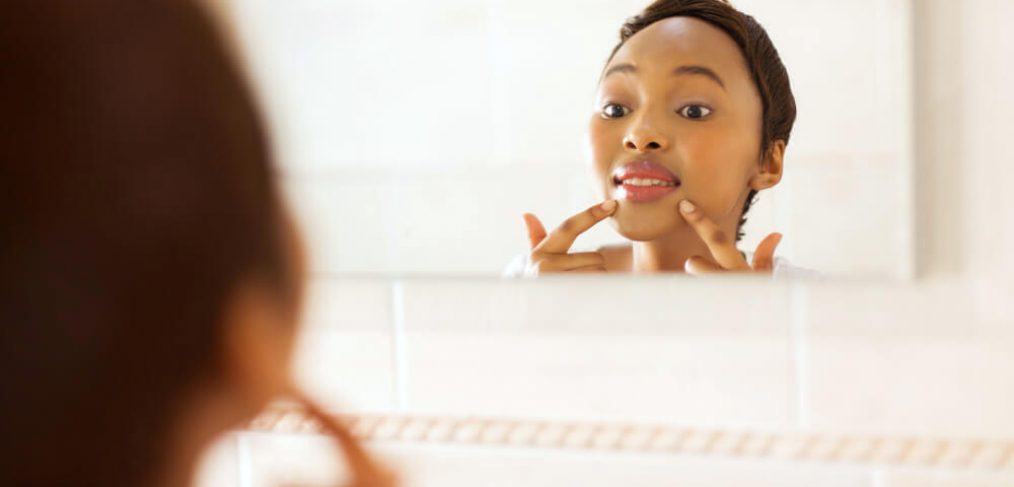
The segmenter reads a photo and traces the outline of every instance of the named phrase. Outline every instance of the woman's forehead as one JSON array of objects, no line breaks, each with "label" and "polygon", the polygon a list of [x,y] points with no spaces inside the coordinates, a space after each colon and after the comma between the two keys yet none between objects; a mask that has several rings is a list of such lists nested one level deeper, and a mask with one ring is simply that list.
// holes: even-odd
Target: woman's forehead
[{"label": "woman's forehead", "polygon": [[721,29],[700,19],[688,17],[672,17],[655,22],[629,38],[620,48],[607,67],[622,64],[631,64],[641,71],[661,70],[666,73],[681,65],[689,64],[707,66],[728,76],[739,75],[748,76],[743,55],[734,40]]}]

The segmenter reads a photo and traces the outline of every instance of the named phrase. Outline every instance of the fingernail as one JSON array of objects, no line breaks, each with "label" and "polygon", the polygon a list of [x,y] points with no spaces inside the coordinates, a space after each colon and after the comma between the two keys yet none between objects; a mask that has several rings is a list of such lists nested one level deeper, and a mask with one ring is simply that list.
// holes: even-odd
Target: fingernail
[{"label": "fingernail", "polygon": [[694,204],[688,200],[682,200],[679,205],[682,212],[686,213],[690,213],[694,212],[696,208]]},{"label": "fingernail", "polygon": [[607,200],[600,205],[600,208],[607,212],[611,212],[612,211],[616,208],[617,204],[618,203],[614,200],[610,199],[611,200]]}]

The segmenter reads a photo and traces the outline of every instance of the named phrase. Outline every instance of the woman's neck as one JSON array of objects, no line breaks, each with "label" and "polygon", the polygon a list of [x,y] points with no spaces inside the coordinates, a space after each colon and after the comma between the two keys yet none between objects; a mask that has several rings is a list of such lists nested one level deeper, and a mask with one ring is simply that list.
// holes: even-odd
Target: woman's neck
[{"label": "woman's neck", "polygon": [[[653,240],[631,243],[631,251],[630,272],[637,273],[672,272],[684,272],[684,263],[693,256],[700,256],[710,261],[714,260],[710,251],[706,245],[693,229],[685,225],[678,230]],[[726,231],[733,235],[736,230],[735,222],[728,227]]]}]

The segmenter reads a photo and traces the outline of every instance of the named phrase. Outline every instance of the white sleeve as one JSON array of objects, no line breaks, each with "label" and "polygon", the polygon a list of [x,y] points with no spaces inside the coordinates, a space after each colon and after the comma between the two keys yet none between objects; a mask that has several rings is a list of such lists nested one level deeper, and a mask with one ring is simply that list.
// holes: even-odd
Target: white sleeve
[{"label": "white sleeve", "polygon": [[815,278],[822,277],[820,273],[814,270],[794,266],[786,259],[779,257],[775,257],[774,270],[773,268],[772,276],[776,278]]},{"label": "white sleeve", "polygon": [[529,263],[529,254],[525,253],[516,256],[509,262],[502,272],[501,276],[504,277],[516,278],[525,276],[525,271]]},{"label": "white sleeve", "polygon": [[[780,257],[775,257],[774,268],[771,276],[778,278],[813,278],[822,277],[819,272],[809,269],[793,266],[787,259]],[[501,274],[502,277],[514,278],[525,277],[525,271],[529,264],[529,254],[525,253],[516,256],[507,264]],[[752,252],[745,252],[748,261],[752,261]]]}]

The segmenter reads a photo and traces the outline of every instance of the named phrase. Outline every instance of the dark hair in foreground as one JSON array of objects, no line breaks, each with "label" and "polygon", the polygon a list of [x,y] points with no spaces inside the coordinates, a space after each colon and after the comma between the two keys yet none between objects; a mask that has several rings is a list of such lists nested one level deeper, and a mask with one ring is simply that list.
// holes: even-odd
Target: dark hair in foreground
[{"label": "dark hair in foreground", "polygon": [[278,195],[271,179],[268,151],[255,108],[208,19],[190,2],[171,0],[32,0],[7,2],[0,17],[0,229],[0,485],[146,485],[163,458],[170,420],[187,388],[214,376],[219,365],[222,308],[240,278],[255,276],[288,288]]},{"label": "dark hair in foreground", "polygon": [[[762,101],[762,125],[760,154],[766,154],[776,140],[783,140],[787,145],[796,116],[796,106],[787,71],[778,53],[763,27],[751,16],[738,11],[726,0],[657,0],[637,15],[628,19],[620,29],[620,41],[609,56],[610,60],[628,39],[655,22],[673,17],[692,17],[706,22],[722,30],[731,37],[740,48]],[[737,239],[742,237],[741,227],[746,221],[746,216],[757,194],[757,190],[751,190],[745,202],[737,232]]]}]

